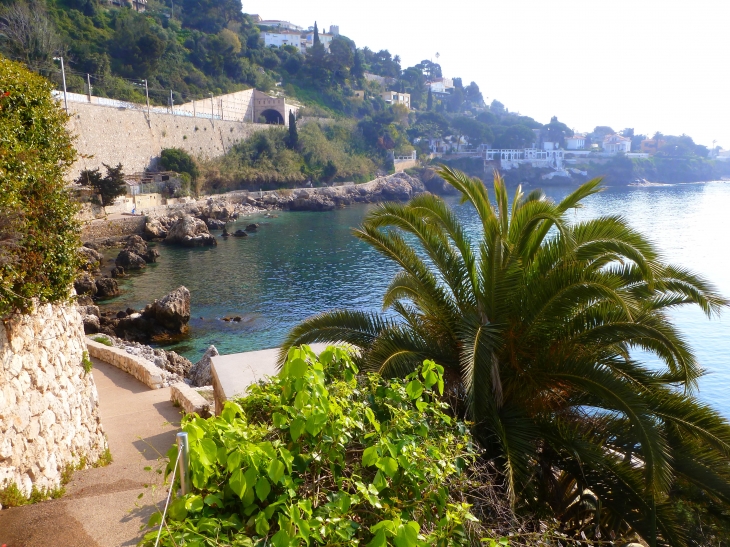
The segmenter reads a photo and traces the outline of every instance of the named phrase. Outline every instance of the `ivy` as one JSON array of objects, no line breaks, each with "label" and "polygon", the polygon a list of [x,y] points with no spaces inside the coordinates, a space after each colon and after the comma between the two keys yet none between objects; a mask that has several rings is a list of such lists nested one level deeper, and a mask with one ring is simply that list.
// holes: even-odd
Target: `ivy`
[{"label": "ivy", "polygon": [[[347,350],[330,346],[318,358],[307,345],[292,349],[279,375],[270,382],[252,386],[247,397],[226,404],[220,416],[203,419],[195,415],[184,418],[183,429],[189,436],[192,493],[172,501],[162,533],[161,545],[301,546],[362,544],[370,547],[453,546],[470,544],[469,521],[475,521],[463,496],[469,477],[464,470],[475,457],[466,424],[453,421],[440,397],[443,391],[443,368],[430,361],[403,380],[386,380],[376,374],[361,375]],[[154,545],[157,529],[146,534],[143,545]],[[148,526],[159,527],[161,514],[153,515]],[[176,461],[176,446],[167,454],[171,462]]]}]

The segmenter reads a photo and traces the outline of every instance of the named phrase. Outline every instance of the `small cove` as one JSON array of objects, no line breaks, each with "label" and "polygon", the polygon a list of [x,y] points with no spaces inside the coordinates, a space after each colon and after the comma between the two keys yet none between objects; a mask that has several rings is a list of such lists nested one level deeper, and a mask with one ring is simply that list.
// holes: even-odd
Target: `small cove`
[{"label": "small cove", "polygon": [[[257,215],[240,219],[230,232],[256,221],[262,226],[247,238],[220,238],[216,248],[186,249],[157,245],[161,255],[157,263],[119,283],[124,294],[102,305],[113,309],[140,308],[181,285],[188,287],[193,295],[189,337],[166,348],[175,350],[196,362],[211,343],[223,354],[268,348],[278,346],[291,328],[302,319],[331,308],[353,308],[380,311],[382,294],[397,268],[351,234],[351,228],[358,225],[373,205],[360,205],[328,212],[276,212],[276,219]],[[730,203],[730,183],[715,182],[642,188],[613,187],[586,200],[585,207],[570,214],[577,220],[603,215],[624,215],[632,226],[651,237],[668,261],[691,269],[713,282],[725,296],[730,296],[730,217],[725,213]],[[678,326],[691,343],[701,364],[710,373],[700,380],[700,396],[730,417],[730,405],[724,393],[730,385],[730,313],[709,322],[697,308],[673,312]],[[447,199],[470,229],[476,230],[475,217],[467,207],[459,207],[456,198]],[[544,188],[549,196],[559,200],[575,187],[553,186]],[[223,322],[225,316],[242,316],[242,322]]]}]

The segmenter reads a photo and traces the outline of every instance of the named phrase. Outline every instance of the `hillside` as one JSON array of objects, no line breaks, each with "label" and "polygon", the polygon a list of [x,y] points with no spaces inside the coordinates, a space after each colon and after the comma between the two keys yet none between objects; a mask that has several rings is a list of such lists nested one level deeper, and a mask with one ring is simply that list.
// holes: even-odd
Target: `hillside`
[{"label": "hillside", "polygon": [[[90,87],[94,95],[144,103],[146,79],[152,104],[177,104],[252,87],[263,91],[283,94],[304,104],[304,116],[336,118],[328,127],[305,128],[295,147],[282,133],[259,137],[255,143],[236,146],[225,158],[205,166],[206,184],[221,189],[264,183],[275,186],[311,181],[365,180],[392,167],[390,156],[410,154],[414,147],[422,158],[432,151],[447,152],[466,142],[470,148],[486,142],[495,148],[524,148],[541,139],[562,145],[573,132],[555,116],[546,124],[512,112],[497,100],[486,106],[478,85],[455,78],[447,93],[431,93],[429,82],[443,76],[441,65],[425,60],[411,67],[402,67],[398,55],[358,46],[346,36],[337,35],[325,46],[319,42],[302,53],[295,46],[265,47],[262,32],[268,30],[242,11],[240,0],[181,0],[177,3],[139,0],[134,6],[145,6],[144,13],[97,0],[0,0],[0,54],[23,62],[61,86],[60,64],[53,57],[64,56],[68,91],[87,93]],[[658,153],[674,157],[686,182],[723,172],[705,159],[709,149],[695,144],[690,137],[660,136],[665,146]],[[627,172],[626,165],[606,167],[620,183],[656,171],[635,163]],[[381,95],[386,91],[409,93],[411,110],[401,104],[388,104]],[[588,142],[599,142],[609,128],[602,125],[586,136]],[[512,173],[508,178],[539,182],[539,173]],[[620,132],[638,146],[645,137],[628,128]],[[479,176],[484,169],[474,160],[468,169]],[[602,166],[589,166],[590,174],[603,174]],[[380,82],[365,74],[380,76]]]}]

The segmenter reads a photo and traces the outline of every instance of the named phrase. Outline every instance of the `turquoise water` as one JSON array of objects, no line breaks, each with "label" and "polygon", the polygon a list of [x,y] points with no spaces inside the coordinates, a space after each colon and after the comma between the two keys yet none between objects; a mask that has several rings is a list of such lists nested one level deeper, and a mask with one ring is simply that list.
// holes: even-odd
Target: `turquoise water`
[{"label": "turquoise water", "polygon": [[[189,338],[171,347],[195,362],[211,343],[223,354],[274,347],[280,344],[290,328],[302,319],[318,312],[339,307],[379,310],[383,292],[396,268],[352,236],[350,228],[358,225],[371,206],[354,206],[346,209],[321,213],[279,213],[277,218],[251,217],[239,220],[234,230],[254,220],[261,223],[260,231],[247,238],[219,239],[218,248],[183,249],[158,246],[161,255],[157,264],[149,266],[145,272],[122,282],[123,295],[109,303],[115,308],[130,307],[139,308],[183,284],[192,293],[192,313]],[[726,296],[730,296],[730,183],[710,183],[634,188],[611,188],[586,200],[585,207],[571,214],[578,220],[605,214],[624,215],[633,226],[649,236],[670,262],[693,269],[713,282]],[[709,321],[698,309],[676,311],[674,316],[682,331],[692,343],[700,362],[709,374],[700,380],[701,397],[730,415],[730,309],[722,318]],[[476,230],[475,217],[467,207],[458,207],[455,199],[451,201],[466,224]],[[571,191],[573,187],[550,187],[545,190],[553,199],[559,199]],[[223,317],[237,315],[244,319],[239,323],[222,321]]]}]

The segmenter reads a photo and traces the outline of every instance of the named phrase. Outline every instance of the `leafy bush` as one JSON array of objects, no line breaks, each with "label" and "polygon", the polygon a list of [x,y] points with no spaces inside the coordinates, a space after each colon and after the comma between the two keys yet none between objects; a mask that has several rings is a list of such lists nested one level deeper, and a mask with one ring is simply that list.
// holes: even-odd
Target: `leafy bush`
[{"label": "leafy bush", "polygon": [[167,170],[188,174],[193,182],[197,180],[199,173],[198,167],[194,159],[184,150],[177,148],[162,149],[160,158],[160,162],[163,168]]},{"label": "leafy bush", "polygon": [[[348,352],[332,346],[317,357],[308,346],[291,349],[280,374],[270,382],[251,387],[247,398],[227,403],[220,416],[204,420],[194,415],[185,419],[182,428],[189,434],[191,478],[194,492],[176,499],[169,508],[167,525],[162,531],[162,545],[264,545],[331,545],[368,544],[374,546],[467,545],[471,534],[467,523],[475,520],[461,496],[469,479],[465,470],[475,458],[466,425],[455,421],[444,412],[447,406],[439,397],[443,390],[442,367],[428,360],[405,380],[386,380],[375,374],[361,376]],[[156,530],[145,535],[144,545],[154,545]],[[161,516],[158,512],[148,524],[158,527]],[[177,454],[175,447],[168,454],[173,463]]]},{"label": "leafy bush", "polygon": [[80,245],[78,238],[78,224],[75,218],[76,207],[66,190],[63,176],[76,158],[71,139],[65,129],[66,115],[50,94],[52,88],[49,81],[0,56],[0,317],[15,310],[29,311],[34,297],[41,302],[56,302],[66,299],[79,264],[76,248]]},{"label": "leafy bush", "polygon": [[112,341],[108,338],[104,336],[97,336],[92,339],[96,342],[100,343],[106,346],[112,347],[113,345]]}]

